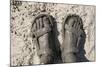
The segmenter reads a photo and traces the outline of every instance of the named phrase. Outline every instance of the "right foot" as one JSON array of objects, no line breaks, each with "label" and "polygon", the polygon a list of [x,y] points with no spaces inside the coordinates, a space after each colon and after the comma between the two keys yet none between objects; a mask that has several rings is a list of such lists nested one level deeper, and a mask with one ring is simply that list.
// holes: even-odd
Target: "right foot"
[{"label": "right foot", "polygon": [[38,41],[37,46],[38,44],[37,49],[38,55],[40,58],[40,63],[43,64],[52,63],[52,58],[53,52],[52,48],[53,46],[52,42],[53,44],[52,39],[52,31],[51,33],[52,29],[52,24],[51,19],[48,15],[44,14],[41,14],[37,16],[36,17],[32,26],[32,31],[34,32],[32,32],[34,36],[33,37],[37,38],[37,43]]},{"label": "right foot", "polygon": [[82,22],[80,17],[76,15],[71,15],[73,16],[69,16],[64,23],[64,31],[63,29],[64,33],[64,36],[63,34],[64,39],[63,42],[62,55],[63,62],[76,62],[77,61],[76,58],[76,54],[78,51],[77,46],[78,46],[80,41],[80,37],[83,32],[83,31],[82,27],[83,29],[82,25],[83,27]]}]

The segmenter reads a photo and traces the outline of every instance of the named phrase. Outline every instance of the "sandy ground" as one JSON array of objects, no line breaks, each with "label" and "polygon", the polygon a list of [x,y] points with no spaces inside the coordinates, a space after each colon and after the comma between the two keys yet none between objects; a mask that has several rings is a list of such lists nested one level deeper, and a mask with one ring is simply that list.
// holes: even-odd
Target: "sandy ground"
[{"label": "sandy ground", "polygon": [[46,3],[30,2],[22,2],[16,5],[12,5],[11,3],[11,25],[10,23],[11,31],[11,65],[28,65],[39,64],[39,59],[37,55],[36,48],[34,41],[32,41],[32,39],[30,35],[31,26],[32,24],[32,20],[33,20],[35,15],[39,14],[39,13],[44,11],[49,14],[53,16],[56,19],[58,32],[59,32],[58,39],[61,45],[62,43],[62,24],[64,20],[68,14],[76,14],[80,16],[82,18],[83,22],[86,35],[86,41],[84,47],[84,48],[86,52],[85,56],[88,60],[93,61],[95,61],[95,8],[96,10],[95,6],[91,6],[77,5],[58,4],[50,3]]}]

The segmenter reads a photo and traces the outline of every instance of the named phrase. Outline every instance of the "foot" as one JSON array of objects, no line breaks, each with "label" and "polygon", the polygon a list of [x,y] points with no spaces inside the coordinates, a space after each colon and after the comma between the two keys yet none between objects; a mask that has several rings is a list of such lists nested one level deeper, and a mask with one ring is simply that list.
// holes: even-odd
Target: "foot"
[{"label": "foot", "polygon": [[63,51],[62,56],[63,62],[76,62],[77,61],[76,58],[76,53],[78,52],[78,48],[77,47],[79,43],[81,34],[82,34],[82,29],[83,31],[82,26],[81,19],[78,17],[80,16],[74,15],[70,16],[66,19],[66,20],[64,24],[64,37],[63,44],[62,53]]},{"label": "foot", "polygon": [[37,16],[36,17],[32,26],[32,32],[33,30],[32,34],[33,32],[33,37],[37,38],[37,43],[38,41],[37,48],[38,55],[40,58],[40,63],[43,64],[52,63],[52,54],[53,56],[52,45],[53,45],[52,42],[53,44],[52,39],[52,25],[51,20],[49,16],[45,14],[41,14]]}]

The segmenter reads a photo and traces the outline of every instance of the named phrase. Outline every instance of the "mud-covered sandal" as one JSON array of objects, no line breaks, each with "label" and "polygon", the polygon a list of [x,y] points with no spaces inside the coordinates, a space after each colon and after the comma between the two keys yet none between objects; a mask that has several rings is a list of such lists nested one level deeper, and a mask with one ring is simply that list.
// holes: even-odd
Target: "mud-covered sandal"
[{"label": "mud-covered sandal", "polygon": [[32,28],[31,29],[32,33],[32,37],[36,39],[37,43],[36,47],[37,49],[38,55],[40,58],[40,63],[43,64],[52,63],[51,60],[52,60],[51,56],[53,55],[52,44],[53,46],[52,42],[53,44],[52,39],[52,33],[51,33],[53,25],[52,21],[51,16],[45,13],[40,13],[42,14],[38,14],[37,17],[36,15],[33,21]]},{"label": "mud-covered sandal", "polygon": [[63,42],[62,46],[63,44],[62,51],[62,56],[63,62],[76,62],[77,61],[75,53],[76,54],[78,52],[78,48],[77,48],[79,44],[81,36],[82,36],[83,32],[83,26],[82,19],[77,15],[69,15],[65,20],[63,26],[63,40],[64,38]]}]

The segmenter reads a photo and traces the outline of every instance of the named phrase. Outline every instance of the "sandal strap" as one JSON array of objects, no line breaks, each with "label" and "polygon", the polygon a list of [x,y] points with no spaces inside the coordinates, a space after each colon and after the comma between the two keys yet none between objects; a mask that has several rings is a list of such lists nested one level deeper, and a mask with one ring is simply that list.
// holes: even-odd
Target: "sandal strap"
[{"label": "sandal strap", "polygon": [[[45,27],[45,28],[38,30],[40,31],[34,32],[33,33],[35,36],[37,38],[51,31],[51,28],[49,27]],[[41,33],[41,31],[42,31],[42,32]]]},{"label": "sandal strap", "polygon": [[73,28],[66,24],[66,28],[65,26],[66,30],[66,31],[74,33],[78,36],[80,36],[83,32],[80,28],[80,31],[78,31],[74,28]]}]

